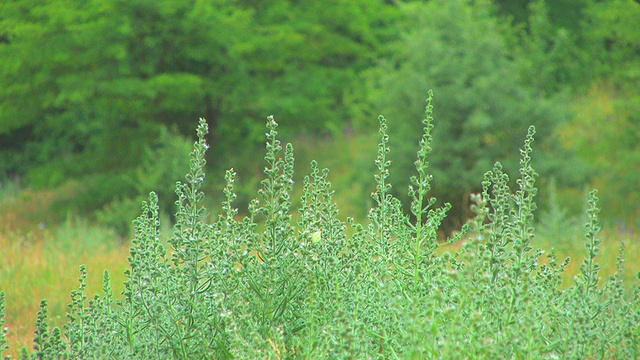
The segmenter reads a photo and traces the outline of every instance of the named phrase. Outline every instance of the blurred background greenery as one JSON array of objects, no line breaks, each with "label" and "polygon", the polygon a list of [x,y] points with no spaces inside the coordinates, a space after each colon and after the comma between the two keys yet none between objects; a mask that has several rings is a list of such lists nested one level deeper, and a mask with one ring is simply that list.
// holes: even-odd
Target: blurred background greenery
[{"label": "blurred background greenery", "polygon": [[79,217],[112,229],[126,239],[145,193],[156,190],[167,213],[172,212],[173,186],[188,170],[187,158],[198,117],[205,117],[210,124],[209,193],[213,213],[222,191],[224,170],[233,166],[238,173],[238,206],[245,210],[261,179],[265,116],[275,114],[283,140],[295,144],[298,177],[302,179],[311,158],[330,168],[342,214],[364,219],[372,189],[378,113],[388,117],[391,134],[392,178],[395,194],[404,199],[420,134],[427,90],[435,90],[435,126],[431,170],[434,176],[432,195],[453,205],[446,229],[457,229],[468,214],[468,195],[479,190],[483,174],[498,160],[516,177],[518,152],[530,123],[538,128],[533,162],[541,176],[539,201],[551,227],[581,213],[585,188],[600,188],[604,220],[626,231],[638,231],[640,219],[640,3],[632,0],[569,0],[565,1],[507,0],[441,0],[419,1],[330,0],[318,1],[274,0],[7,0],[0,5],[0,195],[22,192],[27,198],[0,211],[41,227]]}]

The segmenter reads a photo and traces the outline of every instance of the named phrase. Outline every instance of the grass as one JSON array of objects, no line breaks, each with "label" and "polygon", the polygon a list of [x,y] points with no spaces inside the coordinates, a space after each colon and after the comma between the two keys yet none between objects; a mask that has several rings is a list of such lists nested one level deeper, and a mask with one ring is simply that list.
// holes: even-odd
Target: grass
[{"label": "grass", "polygon": [[[61,326],[66,320],[67,304],[70,300],[69,291],[77,287],[78,275],[77,270],[81,264],[88,264],[88,292],[92,294],[101,293],[102,270],[109,269],[113,276],[114,292],[118,294],[123,290],[124,270],[128,268],[127,257],[130,243],[115,245],[101,244],[94,248],[78,248],[72,244],[81,244],[85,238],[96,239],[110,234],[103,229],[89,226],[85,221],[68,221],[61,231],[51,232],[1,234],[0,239],[0,246],[3,256],[3,264],[0,270],[0,289],[7,291],[6,324],[9,328],[8,342],[14,346],[4,355],[18,356],[17,350],[23,346],[32,347],[39,301],[45,298],[49,300],[50,319],[53,325]],[[616,228],[605,228],[603,232],[603,241],[600,260],[602,267],[602,277],[613,275],[616,271],[618,251],[623,240],[626,244],[626,257],[632,259],[640,259],[640,237],[631,238],[631,234],[620,234]],[[538,239],[536,244],[547,252],[555,248],[559,258],[571,257],[572,261],[567,267],[562,279],[564,288],[573,285],[573,277],[580,273],[579,265],[585,257],[583,234],[575,233],[571,239],[563,239],[563,244],[556,244],[553,239]],[[636,277],[640,271],[640,263],[631,261],[625,269],[625,276],[629,279]],[[439,253],[460,251],[463,241],[459,241],[439,248]],[[52,246],[51,243],[63,243],[65,246]],[[68,237],[64,233],[72,235]]]},{"label": "grass", "polygon": [[[104,236],[104,230],[87,228],[84,224],[73,224],[79,227],[74,230],[80,237],[58,237],[48,232],[40,234],[0,234],[0,248],[2,252],[3,264],[0,270],[0,288],[5,290],[7,299],[6,312],[6,325],[9,329],[8,341],[18,349],[23,346],[32,347],[38,305],[41,299],[48,299],[51,323],[55,325],[61,325],[66,322],[67,305],[70,301],[69,291],[78,286],[78,269],[81,264],[86,264],[89,271],[89,293],[99,293],[103,269],[110,269],[113,274],[116,291],[119,292],[123,289],[124,271],[128,265],[126,261],[128,246],[124,244],[118,246],[103,244],[90,247],[83,246],[84,236]],[[74,242],[76,246],[67,246]]]},{"label": "grass", "polygon": [[46,208],[57,196],[49,191],[23,191],[13,187],[6,191],[2,192],[0,218],[0,253],[2,253],[2,264],[0,268],[0,288],[6,291],[6,325],[9,329],[8,342],[14,345],[7,354],[17,357],[17,349],[23,346],[32,347],[39,301],[48,298],[50,319],[53,325],[61,325],[66,322],[67,305],[70,301],[69,291],[78,286],[78,270],[81,264],[86,264],[89,271],[89,293],[98,293],[101,289],[100,285],[103,269],[110,269],[114,275],[115,289],[118,293],[123,289],[124,271],[128,265],[126,261],[129,244],[118,242],[113,231],[91,225],[84,219],[69,216],[66,221],[52,228],[46,227],[47,216],[38,210],[34,202],[40,200],[40,208]]},{"label": "grass", "polygon": [[[589,192],[583,239],[568,231],[561,218],[553,215],[535,229],[536,171],[531,167],[535,129],[530,128],[521,151],[520,173],[514,189],[499,162],[485,174],[482,193],[472,195],[474,217],[449,245],[439,242],[439,228],[450,206],[434,207],[435,200],[428,196],[431,178],[428,169],[431,124],[431,97],[409,191],[411,218],[391,192],[389,183],[390,153],[386,120],[381,116],[371,207],[365,223],[339,217],[328,173],[314,161],[303,180],[300,201],[291,200],[295,181],[293,146],[279,143],[276,120],[268,118],[264,179],[244,218],[237,217],[234,170],[227,171],[220,214],[212,219],[203,205],[206,122],[199,123],[186,181],[176,185],[177,209],[172,233],[162,226],[157,194],[151,193],[134,225],[135,231],[123,279],[119,270],[104,273],[100,295],[92,296],[98,280],[87,276],[103,273],[82,267],[78,281],[71,294],[65,322],[55,310],[59,297],[40,304],[35,323],[33,352],[21,350],[21,358],[224,358],[299,359],[334,358],[410,359],[421,358],[635,358],[640,356],[640,288],[635,276],[630,276],[623,258],[637,255],[638,247],[632,244],[623,252],[600,231],[597,191]],[[42,275],[37,280],[65,286],[58,278],[62,272],[77,274],[61,265],[69,252],[93,267],[101,256],[109,253],[109,234],[80,221],[69,220],[58,230],[5,235],[3,239],[15,256],[12,275],[26,284],[23,256],[32,256]],[[17,320],[10,295],[0,301],[0,321],[4,303],[7,323]],[[546,257],[551,244],[557,246],[560,257]],[[562,257],[565,252],[577,257],[567,264]],[[14,285],[9,282],[0,284],[5,291]],[[19,302],[34,301],[26,295]],[[64,255],[53,255],[55,248]]]},{"label": "grass", "polygon": [[[584,246],[584,229],[577,228],[572,230],[571,235],[560,239],[541,237],[536,238],[533,242],[535,248],[540,248],[547,254],[554,252],[559,259],[571,258],[570,262],[562,275],[562,285],[564,289],[574,285],[574,277],[580,274],[580,265],[587,255]],[[604,227],[601,236],[603,240],[599,255],[599,262],[601,266],[600,274],[604,279],[617,273],[618,253],[624,242],[626,259],[640,259],[640,236],[636,234],[621,234],[616,227]],[[632,291],[631,282],[640,275],[640,262],[628,262],[623,273],[628,285],[627,291]],[[437,253],[441,254],[448,252],[452,253],[460,250],[465,241],[463,240],[441,246]]]},{"label": "grass", "polygon": [[[601,235],[603,242],[600,249],[599,260],[601,267],[601,276],[604,278],[614,275],[617,270],[619,249],[624,245],[625,257],[628,259],[636,259],[640,258],[640,236],[629,234],[619,234],[616,228],[604,228]],[[554,243],[552,239],[541,239],[540,244],[541,248],[549,250],[554,249],[559,258],[571,257],[572,261],[566,268],[566,272],[563,277],[563,284],[567,287],[573,284],[573,278],[580,273],[580,265],[586,256],[584,245],[584,234],[581,238],[576,235],[574,239],[562,244]],[[633,280],[637,279],[640,271],[640,264],[634,261],[631,261],[625,264],[623,275],[630,291]]]}]

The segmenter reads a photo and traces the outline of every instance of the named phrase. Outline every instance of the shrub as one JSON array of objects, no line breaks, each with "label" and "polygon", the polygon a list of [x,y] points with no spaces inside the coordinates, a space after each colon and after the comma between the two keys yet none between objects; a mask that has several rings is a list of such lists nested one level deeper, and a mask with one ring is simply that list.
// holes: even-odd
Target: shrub
[{"label": "shrub", "polygon": [[[520,174],[515,191],[509,187],[509,177],[498,162],[485,175],[480,193],[472,195],[474,217],[453,241],[465,239],[459,252],[439,254],[438,229],[450,206],[434,207],[435,200],[429,197],[431,177],[428,171],[432,124],[430,95],[409,192],[411,217],[403,212],[401,202],[391,194],[389,144],[386,119],[381,116],[373,202],[366,225],[339,217],[327,171],[312,161],[310,173],[304,179],[298,221],[293,221],[291,191],[293,187],[294,157],[292,145],[283,146],[277,136],[277,124],[272,116],[267,119],[265,178],[256,198],[249,205],[249,215],[239,220],[234,203],[235,171],[227,170],[221,214],[210,222],[202,204],[207,125],[201,118],[185,182],[176,183],[176,225],[166,244],[161,241],[158,198],[153,191],[142,205],[142,213],[134,222],[135,232],[122,299],[113,295],[108,271],[104,271],[104,294],[89,299],[86,293],[86,268],[80,267],[80,287],[71,292],[67,323],[61,329],[47,325],[47,302],[43,299],[36,324],[33,353],[23,348],[21,358],[115,358],[120,359],[283,358],[637,358],[640,352],[638,286],[631,300],[624,290],[621,276],[613,275],[602,287],[598,277],[599,224],[596,191],[590,192],[586,238],[587,256],[572,286],[561,289],[561,277],[569,258],[559,263],[552,253],[543,259],[541,251],[532,249],[537,174],[530,165],[535,129],[530,127],[521,153]],[[0,326],[3,321],[4,294],[0,294]],[[620,274],[625,260],[621,248],[618,265]],[[0,337],[0,351],[6,349],[4,331]]]},{"label": "shrub", "polygon": [[[553,139],[552,133],[555,127],[566,122],[570,116],[564,97],[540,91],[534,82],[521,75],[522,67],[526,67],[529,59],[519,54],[507,39],[515,35],[493,13],[495,6],[488,1],[438,0],[425,2],[408,2],[399,8],[406,16],[402,26],[404,35],[390,44],[395,56],[389,60],[381,60],[378,66],[367,71],[363,89],[366,105],[359,114],[382,113],[395,114],[390,120],[393,125],[389,130],[396,155],[391,180],[398,186],[392,194],[409,203],[404,193],[409,176],[414,170],[412,165],[415,142],[419,141],[421,131],[412,120],[420,115],[422,99],[413,94],[425,94],[431,86],[441,96],[436,114],[441,121],[433,133],[434,146],[431,171],[435,178],[432,184],[432,195],[450,202],[453,206],[445,221],[444,231],[457,229],[472,215],[469,211],[469,194],[481,190],[479,180],[495,161],[500,160],[506,170],[516,171],[518,167],[518,155],[513,151],[521,142],[521,135],[533,123],[539,131],[537,137],[541,150],[537,164],[543,174],[556,175],[562,187],[564,179],[580,177],[583,168],[577,167],[564,171],[573,160]],[[543,73],[531,70],[540,80]]]}]

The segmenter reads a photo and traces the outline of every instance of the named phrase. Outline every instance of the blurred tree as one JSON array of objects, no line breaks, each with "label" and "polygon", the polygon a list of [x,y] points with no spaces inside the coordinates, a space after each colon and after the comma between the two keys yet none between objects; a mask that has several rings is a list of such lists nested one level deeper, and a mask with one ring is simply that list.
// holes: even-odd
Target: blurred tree
[{"label": "blurred tree", "polygon": [[529,24],[531,16],[531,6],[537,3],[539,4],[544,2],[544,6],[548,9],[549,19],[553,27],[557,29],[563,28],[568,30],[571,29],[578,29],[583,20],[584,12],[593,0],[571,0],[555,1],[533,0],[493,0],[500,14],[512,17],[516,23],[525,24]]},{"label": "blurred tree", "polygon": [[[562,151],[574,156],[558,156],[554,161],[545,161],[544,165],[555,169],[565,175],[559,177],[559,184],[570,196],[587,183],[600,189],[604,216],[608,218],[633,223],[633,218],[638,216],[636,191],[630,190],[637,186],[638,133],[637,108],[640,79],[640,3],[632,0],[603,0],[545,1],[528,1],[529,13],[526,30],[521,33],[516,48],[516,57],[520,59],[523,81],[534,86],[538,93],[548,96],[561,92],[569,93],[572,98],[565,101],[575,114],[569,123],[557,125],[554,136],[562,146]],[[566,161],[577,157],[578,161]]]},{"label": "blurred tree", "polygon": [[[434,176],[433,191],[440,201],[450,201],[454,206],[449,221],[461,222],[467,213],[467,201],[470,193],[479,190],[483,175],[497,161],[501,161],[515,178],[518,167],[518,152],[529,125],[535,124],[538,130],[536,150],[543,148],[542,154],[553,151],[557,147],[548,141],[556,123],[564,121],[569,116],[564,106],[556,100],[546,97],[521,77],[521,59],[514,58],[504,38],[505,26],[498,21],[490,2],[458,0],[444,1],[435,0],[427,3],[412,3],[401,7],[407,19],[403,38],[395,44],[395,59],[384,62],[368,74],[369,118],[376,119],[372,114],[379,112],[387,115],[389,122],[393,164],[392,178],[397,196],[405,196],[407,180],[414,169],[412,163],[420,134],[420,122],[424,109],[424,99],[429,88],[435,92],[435,123],[431,170]],[[536,152],[536,162],[540,171],[540,156]]]},{"label": "blurred tree", "polygon": [[[278,122],[283,125],[278,129],[285,138],[293,140],[292,134],[319,135],[331,136],[351,122],[348,96],[361,86],[359,74],[375,65],[379,58],[386,54],[385,44],[398,36],[396,22],[400,19],[397,7],[380,1],[359,0],[355,1],[333,0],[319,2],[266,0],[268,1],[241,1],[242,4],[253,11],[253,35],[239,48],[243,58],[251,60],[246,70],[246,79],[243,84],[249,91],[237,101],[232,114],[237,120],[229,122],[223,133],[233,139],[243,138],[250,139],[253,143],[248,146],[219,146],[219,170],[234,166],[242,178],[247,173],[261,176],[262,164],[256,161],[256,152],[262,153],[262,148],[251,145],[264,142],[264,120],[266,114],[275,114]],[[237,189],[240,203],[249,199],[255,190],[255,183],[245,178]],[[213,176],[223,177],[221,172]]]},{"label": "blurred tree", "polygon": [[592,1],[586,9],[580,32],[580,45],[585,56],[576,59],[576,63],[587,69],[585,76],[589,85],[576,90],[574,105],[576,116],[567,124],[559,128],[558,133],[566,148],[576,152],[583,161],[589,164],[598,175],[593,177],[590,185],[600,189],[604,217],[636,226],[640,212],[637,205],[640,200],[638,189],[640,156],[640,105],[640,22],[640,3],[632,0]]},{"label": "blurred tree", "polygon": [[597,67],[595,69],[596,76],[611,78],[615,83],[616,87],[636,94],[640,89],[640,2],[632,0],[604,0],[602,1],[594,1],[586,10],[587,16],[584,23],[584,43],[590,45],[591,55],[595,58]]},{"label": "blurred tree", "polygon": [[[574,14],[575,28],[567,28],[556,25],[551,17],[549,8],[545,1],[531,1],[528,6],[528,22],[527,31],[520,33],[520,43],[514,46],[514,51],[519,61],[520,69],[523,77],[523,81],[533,87],[535,91],[544,96],[549,96],[581,86],[588,85],[593,78],[585,64],[591,60],[579,43],[581,35],[579,24],[583,19]],[[579,6],[575,14],[581,14]]]},{"label": "blurred tree", "polygon": [[580,158],[591,166],[595,174],[590,185],[600,189],[603,215],[606,219],[612,220],[616,219],[635,225],[640,214],[637,204],[640,200],[640,192],[637,191],[640,177],[640,97],[635,93],[628,93],[614,90],[616,86],[611,83],[594,84],[589,92],[576,99],[574,106],[577,112],[570,122],[559,128],[558,132],[565,148],[574,149]]},{"label": "blurred tree", "polygon": [[212,142],[219,164],[238,154],[254,161],[256,145],[263,141],[264,118],[273,112],[286,123],[285,131],[329,132],[340,128],[348,119],[342,96],[357,84],[358,73],[374,64],[381,43],[394,36],[392,24],[397,8],[380,1],[333,1],[329,2],[192,0],[93,0],[80,2],[68,0],[28,1],[3,1],[0,13],[0,99],[1,173],[22,173],[31,186],[55,186],[71,178],[81,179],[87,193],[102,196],[87,196],[87,207],[100,206],[114,198],[132,196],[137,187],[123,186],[141,165],[146,146],[164,147],[152,142],[170,129],[178,134],[191,136],[198,116],[206,116],[211,128]]},{"label": "blurred tree", "polygon": [[[520,2],[521,6],[526,5],[528,13],[522,34],[518,57],[526,59],[525,76],[528,82],[534,83],[539,89],[551,93],[567,88],[579,92],[582,88],[587,92],[591,84],[601,79],[614,77],[618,82],[639,84],[640,70],[639,56],[640,10],[640,3],[633,0],[582,0],[560,1],[529,0]],[[497,1],[503,12],[513,13],[515,19],[521,19],[521,13],[515,10],[515,2]]]}]

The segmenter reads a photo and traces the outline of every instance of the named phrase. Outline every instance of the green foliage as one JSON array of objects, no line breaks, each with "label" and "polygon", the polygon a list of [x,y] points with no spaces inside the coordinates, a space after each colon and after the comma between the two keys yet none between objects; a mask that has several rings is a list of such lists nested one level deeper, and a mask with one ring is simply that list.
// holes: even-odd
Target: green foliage
[{"label": "green foliage", "polygon": [[135,194],[145,194],[154,189],[167,208],[167,213],[174,213],[176,208],[170,204],[174,197],[175,181],[181,178],[188,169],[188,165],[182,160],[189,154],[191,147],[191,141],[172,132],[162,130],[159,135],[150,146],[146,146],[142,154],[140,154],[141,162],[137,168],[123,180],[132,190],[109,202],[96,212],[96,218],[99,223],[112,228],[117,231],[120,236],[127,236],[131,234],[131,220],[139,211],[139,204],[145,197],[141,195],[135,196]]},{"label": "green foliage", "polygon": [[55,241],[51,241],[46,243],[47,249],[69,249],[73,248],[77,250],[89,253],[100,247],[111,248],[115,245],[113,239],[118,235],[112,228],[100,227],[91,224],[89,221],[82,217],[69,216],[60,225],[53,230]]},{"label": "green foliage", "polygon": [[5,299],[6,295],[3,289],[0,293],[0,355],[9,348],[6,337],[8,331],[8,327],[4,327],[5,321]]},{"label": "green foliage", "polygon": [[[167,132],[183,137],[190,133],[190,119],[203,114],[211,121],[211,142],[216,148],[218,165],[233,156],[242,161],[252,159],[262,137],[255,120],[268,110],[275,110],[285,118],[298,119],[288,126],[291,132],[328,133],[339,130],[349,116],[343,98],[358,82],[358,73],[372,65],[380,54],[379,43],[394,36],[395,28],[387,26],[397,17],[396,7],[380,1],[336,1],[317,3],[290,1],[149,1],[93,0],[80,3],[66,0],[44,1],[6,1],[0,7],[0,129],[0,175],[24,175],[25,184],[34,187],[55,187],[73,178],[88,186],[85,193],[102,192],[104,199],[79,198],[74,205],[83,212],[103,209],[101,217],[122,230],[122,221],[115,215],[121,210],[129,218],[132,198],[139,203],[140,187],[123,180],[141,173],[160,175],[160,170],[149,171],[144,153],[148,147],[155,148],[157,138],[165,145]],[[162,199],[167,191],[153,180],[143,188],[155,187]],[[171,183],[179,178],[162,177]]]},{"label": "green foliage", "polygon": [[[517,158],[508,150],[516,147],[520,140],[518,135],[526,131],[528,125],[535,124],[542,132],[538,135],[546,151],[551,154],[556,147],[550,136],[553,127],[567,119],[568,113],[558,99],[547,97],[521,76],[522,60],[515,56],[505,38],[506,27],[493,14],[493,7],[486,1],[473,2],[462,0],[407,4],[401,7],[406,19],[402,38],[391,45],[394,50],[394,58],[383,62],[368,74],[368,84],[365,90],[370,110],[393,114],[391,136],[397,140],[391,143],[397,156],[394,160],[397,169],[391,179],[397,186],[395,195],[405,198],[397,189],[405,189],[412,167],[411,162],[412,144],[418,141],[419,125],[409,120],[417,118],[421,97],[415,94],[426,94],[430,86],[442,97],[437,114],[443,121],[433,133],[434,150],[430,168],[434,176],[433,190],[437,197],[449,199],[454,204],[447,225],[458,227],[467,216],[469,194],[480,190],[477,181],[493,162],[500,160],[509,171],[517,170]],[[550,167],[552,155],[543,161],[545,167]]]},{"label": "green foliage", "polygon": [[[638,201],[634,168],[638,161],[638,142],[640,138],[637,129],[639,69],[640,39],[637,32],[640,6],[637,1],[625,0],[587,1],[583,0],[561,1],[538,1],[522,1],[527,4],[529,12],[526,30],[520,33],[518,44],[514,46],[523,79],[540,93],[550,95],[558,92],[573,93],[576,105],[571,121],[567,124],[556,123],[555,137],[565,146],[554,149],[555,157],[542,158],[543,174],[554,174],[561,189],[577,192],[588,182],[594,187],[602,189],[601,196],[604,211],[601,215],[610,222],[616,221],[634,227],[638,213],[636,205]],[[503,10],[515,3],[499,1]]]},{"label": "green foliage", "polygon": [[[636,358],[640,354],[638,285],[632,298],[624,292],[622,276],[624,257],[622,248],[618,260],[618,273],[602,284],[598,275],[599,224],[596,192],[590,193],[586,239],[587,255],[573,286],[561,288],[561,277],[569,259],[559,265],[552,254],[542,261],[542,251],[533,249],[535,200],[537,174],[531,165],[535,127],[529,127],[520,158],[520,172],[513,192],[509,177],[499,162],[486,174],[479,193],[472,195],[474,218],[463,227],[463,247],[455,253],[438,254],[437,232],[450,206],[434,207],[435,200],[428,197],[431,181],[428,158],[432,150],[432,98],[430,93],[409,194],[411,215],[405,213],[401,202],[391,191],[387,119],[381,116],[372,207],[366,224],[339,220],[327,171],[312,161],[310,173],[304,177],[297,224],[293,220],[294,157],[292,144],[281,145],[274,117],[267,118],[266,166],[258,197],[249,203],[248,215],[240,219],[235,204],[235,170],[226,171],[222,212],[212,219],[203,205],[208,124],[201,118],[185,182],[176,183],[176,225],[166,242],[161,240],[159,197],[153,191],[142,205],[142,214],[134,221],[135,235],[131,249],[123,299],[113,297],[109,272],[104,272],[103,293],[90,299],[86,291],[86,267],[80,267],[79,289],[72,291],[65,330],[48,328],[46,300],[41,303],[32,353],[23,348],[20,358],[177,358],[382,358]],[[4,295],[0,292],[0,322],[3,322]],[[0,349],[5,350],[3,333]]]},{"label": "green foliage", "polygon": [[639,214],[637,204],[640,199],[637,189],[637,165],[640,158],[640,129],[637,125],[640,120],[639,95],[616,91],[610,83],[604,83],[593,88],[586,94],[577,99],[575,104],[576,114],[574,119],[558,129],[560,140],[567,146],[571,146],[584,163],[588,163],[592,173],[599,175],[593,177],[592,183],[599,188],[603,206],[603,217],[611,222],[618,220],[632,226]]},{"label": "green foliage", "polygon": [[570,215],[567,208],[561,205],[558,199],[558,193],[555,180],[551,179],[548,183],[547,194],[548,198],[546,202],[547,208],[540,212],[536,225],[537,233],[538,237],[550,243],[557,249],[561,249],[565,250],[569,248],[578,229],[578,219]]},{"label": "green foliage", "polygon": [[594,74],[585,66],[590,59],[577,40],[582,34],[575,30],[585,16],[580,13],[585,4],[583,0],[576,0],[584,4],[566,8],[574,12],[571,17],[574,26],[559,26],[563,18],[552,18],[550,13],[553,9],[558,10],[558,6],[544,1],[531,1],[528,6],[529,13],[527,30],[520,37],[521,45],[516,47],[516,51],[520,69],[524,82],[533,88],[535,92],[550,97],[557,93],[589,84],[593,79]]},{"label": "green foliage", "polygon": [[[75,180],[79,185],[75,198],[51,211],[77,210],[128,235],[134,210],[150,188],[157,190],[161,202],[171,196],[172,185],[186,169],[151,169],[146,154],[176,164],[170,150],[183,147],[191,129],[190,120],[202,114],[210,120],[210,140],[217,156],[209,158],[209,170],[222,177],[231,163],[246,178],[235,187],[239,203],[245,208],[259,183],[260,168],[254,160],[263,134],[256,122],[266,111],[276,111],[287,124],[284,135],[336,137],[344,130],[373,118],[378,110],[399,116],[391,121],[392,148],[397,155],[390,181],[397,185],[392,191],[408,207],[411,200],[403,192],[413,170],[410,145],[418,140],[417,110],[429,83],[443,98],[439,112],[444,121],[434,133],[433,193],[453,203],[446,225],[457,228],[468,214],[468,194],[480,190],[476,180],[498,159],[510,172],[517,169],[516,157],[509,153],[529,124],[536,123],[541,151],[537,166],[544,178],[553,174],[561,188],[582,189],[591,173],[588,160],[576,161],[576,148],[561,148],[553,135],[569,116],[567,97],[582,93],[603,78],[625,94],[637,94],[639,40],[635,26],[640,6],[635,0],[410,1],[235,1],[117,0],[76,2],[67,0],[35,1],[3,1],[0,11],[0,177],[14,177],[30,188],[53,188]],[[635,164],[637,150],[628,147],[621,162],[614,154],[608,160],[616,167],[602,172],[624,180],[617,192],[601,192],[606,217],[628,208],[630,202],[610,207],[611,203],[628,199],[621,194],[633,188],[633,172],[623,172]],[[366,165],[345,156],[336,157],[352,166],[338,182],[360,181]],[[622,105],[634,114],[635,95]],[[209,191],[222,189],[222,185],[208,184]],[[365,190],[353,190],[367,200]],[[140,173],[150,177],[140,183]]]},{"label": "green foliage", "polygon": [[637,20],[640,15],[640,4],[632,0],[609,0],[600,2],[594,2],[587,8],[587,20],[583,33],[585,43],[590,46],[590,55],[594,57],[596,75],[611,78],[621,87],[625,87],[632,91],[638,91],[638,82],[640,78],[638,54],[640,50],[640,37],[637,30],[638,26]]}]

